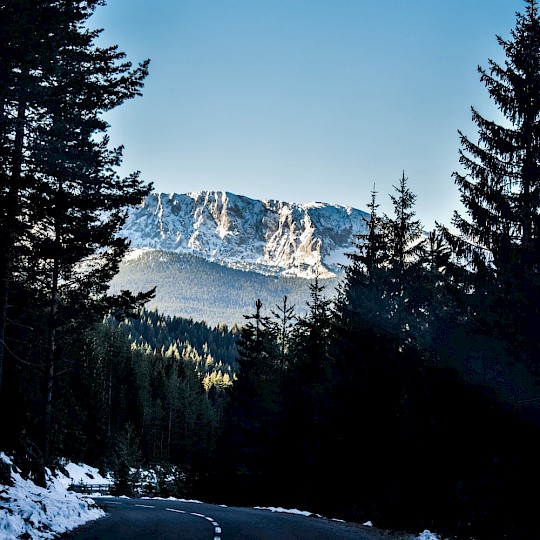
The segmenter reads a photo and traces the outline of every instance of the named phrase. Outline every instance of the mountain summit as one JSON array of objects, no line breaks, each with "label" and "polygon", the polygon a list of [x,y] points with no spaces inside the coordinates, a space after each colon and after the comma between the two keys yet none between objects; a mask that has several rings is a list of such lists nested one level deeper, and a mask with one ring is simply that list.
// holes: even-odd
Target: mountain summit
[{"label": "mountain summit", "polygon": [[296,204],[273,200],[256,200],[227,192],[215,191],[200,191],[181,194],[156,193],[146,197],[140,206],[132,210],[122,233],[130,239],[133,250],[131,257],[137,257],[144,250],[155,250],[195,255],[208,261],[238,269],[255,271],[264,274],[312,278],[318,273],[320,277],[331,277],[342,273],[340,265],[348,262],[345,253],[352,251],[355,235],[365,232],[368,213],[350,207],[323,203]]}]

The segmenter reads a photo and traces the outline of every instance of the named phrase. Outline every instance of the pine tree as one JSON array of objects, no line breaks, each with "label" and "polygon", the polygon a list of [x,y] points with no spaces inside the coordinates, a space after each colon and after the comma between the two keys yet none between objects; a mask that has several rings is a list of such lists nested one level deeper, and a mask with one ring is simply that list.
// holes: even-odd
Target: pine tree
[{"label": "pine tree", "polygon": [[[116,298],[108,296],[108,285],[128,247],[127,241],[118,234],[126,218],[128,208],[138,203],[151,189],[136,173],[122,180],[115,171],[122,159],[122,148],[110,149],[103,114],[140,94],[148,69],[148,60],[133,69],[116,47],[102,48],[94,44],[100,31],[90,31],[84,26],[100,0],[58,2],[24,1],[2,3],[5,25],[9,30],[21,24],[21,19],[29,22],[28,43],[23,49],[24,55],[7,47],[2,48],[9,70],[7,84],[2,87],[6,96],[3,118],[10,156],[3,171],[7,187],[2,192],[2,206],[8,210],[2,240],[5,250],[0,271],[3,284],[0,328],[5,329],[9,296],[6,284],[15,278],[34,298],[34,309],[41,312],[46,321],[46,344],[42,361],[47,373],[43,452],[48,455],[55,370],[60,355],[59,338],[68,328],[88,324],[113,307],[123,309],[148,300],[152,293],[135,296],[125,290]],[[19,121],[11,129],[8,120],[16,108]]]},{"label": "pine tree", "polygon": [[384,217],[383,228],[387,239],[388,259],[388,283],[389,287],[387,291],[390,301],[390,310],[391,325],[398,335],[417,337],[421,331],[423,314],[426,306],[421,304],[422,297],[419,293],[423,280],[422,262],[425,246],[425,240],[420,220],[415,218],[414,204],[417,196],[407,187],[407,179],[403,173],[398,185],[394,187],[396,194],[391,196],[394,209],[394,218]]},{"label": "pine tree", "polygon": [[244,316],[248,322],[242,327],[238,345],[238,362],[239,370],[230,393],[230,402],[226,417],[222,444],[224,445],[224,459],[228,461],[227,468],[232,467],[233,478],[228,479],[234,483],[234,494],[236,502],[246,501],[246,492],[255,493],[268,501],[281,491],[280,479],[282,478],[281,461],[284,457],[284,451],[282,435],[283,409],[282,383],[284,371],[281,366],[279,349],[268,328],[270,319],[262,313],[262,302],[258,299],[255,305],[255,314]]},{"label": "pine tree", "polygon": [[334,300],[326,295],[326,288],[317,275],[309,286],[310,298],[307,304],[307,314],[299,318],[294,330],[293,355],[290,372],[285,381],[287,401],[287,440],[291,450],[292,469],[288,474],[295,479],[300,500],[304,507],[313,507],[321,496],[316,487],[326,474],[318,471],[324,470],[327,425],[329,417],[329,411],[332,407],[331,390],[333,382],[333,360],[331,356],[333,322],[332,305]]},{"label": "pine tree", "polygon": [[367,229],[366,233],[358,234],[353,245],[354,251],[346,255],[351,262],[344,267],[345,278],[338,291],[338,311],[344,325],[351,324],[358,314],[363,313],[371,322],[375,326],[380,326],[382,319],[386,318],[387,310],[384,306],[384,289],[387,255],[382,218],[378,213],[377,193],[374,186],[368,206],[370,213],[369,219],[363,218]]},{"label": "pine tree", "polygon": [[244,373],[241,377],[252,377],[261,381],[267,378],[273,379],[273,374],[275,370],[275,359],[273,355],[274,344],[269,328],[270,322],[270,318],[262,314],[262,302],[258,298],[255,304],[256,312],[251,315],[243,315],[248,322],[242,328],[238,344],[238,361],[240,368]]},{"label": "pine tree", "polygon": [[24,188],[32,179],[25,166],[25,146],[31,126],[42,120],[44,104],[39,82],[40,59],[46,55],[47,30],[40,21],[49,15],[46,1],[8,0],[0,4],[0,83],[0,354],[0,392],[2,379],[4,355],[9,351],[6,332],[10,294],[18,255],[26,250],[20,240],[29,227],[24,217]]},{"label": "pine tree", "polygon": [[465,173],[453,173],[468,219],[454,212],[453,224],[459,232],[458,237],[442,227],[445,235],[470,272],[469,318],[491,344],[480,354],[498,358],[520,359],[533,364],[540,355],[537,331],[540,321],[540,37],[540,23],[537,0],[526,0],[526,12],[517,14],[517,22],[509,40],[496,37],[506,56],[503,66],[489,59],[489,69],[479,67],[480,79],[485,85],[491,98],[505,118],[501,124],[485,118],[473,107],[472,118],[478,129],[478,143],[461,133],[460,161]]},{"label": "pine tree", "polygon": [[114,480],[112,488],[113,493],[120,496],[133,495],[140,479],[138,474],[141,463],[141,454],[139,446],[139,441],[132,424],[127,424],[122,431],[115,436],[114,447],[114,454],[112,471]]},{"label": "pine tree", "polygon": [[370,219],[367,223],[367,233],[358,236],[355,245],[355,251],[349,255],[351,263],[345,270],[345,279],[341,287],[337,307],[338,312],[342,325],[359,324],[368,324],[380,333],[392,333],[398,339],[414,336],[420,329],[425,306],[420,304],[421,297],[417,288],[421,285],[422,264],[425,242],[423,231],[419,220],[415,219],[414,205],[416,197],[407,186],[407,179],[403,173],[398,185],[394,187],[396,194],[390,195],[394,208],[394,216],[383,215],[379,217],[377,210],[376,193],[373,189],[370,205]]},{"label": "pine tree", "polygon": [[271,311],[273,318],[269,322],[269,330],[271,335],[275,340],[277,344],[279,352],[279,360],[280,366],[283,370],[287,366],[289,353],[294,325],[296,318],[294,305],[288,305],[288,298],[285,294],[282,305],[277,304]]},{"label": "pine tree", "polygon": [[433,230],[428,235],[426,240],[425,249],[420,260],[421,270],[415,292],[417,304],[425,316],[422,319],[423,326],[419,336],[419,344],[424,354],[432,360],[436,361],[444,351],[448,350],[451,338],[456,328],[462,324],[461,307],[464,294],[463,287],[463,273],[454,260],[450,246],[439,231]]},{"label": "pine tree", "polygon": [[[309,284],[310,295],[310,299],[307,303],[308,310],[307,314],[299,319],[296,328],[296,340],[301,342],[309,360],[307,369],[317,372],[325,365],[323,359],[327,357],[329,351],[330,341],[330,334],[332,326],[332,307],[333,299],[325,296],[325,285],[320,282],[318,274],[316,275],[314,281]],[[298,357],[298,350],[296,354]]]}]

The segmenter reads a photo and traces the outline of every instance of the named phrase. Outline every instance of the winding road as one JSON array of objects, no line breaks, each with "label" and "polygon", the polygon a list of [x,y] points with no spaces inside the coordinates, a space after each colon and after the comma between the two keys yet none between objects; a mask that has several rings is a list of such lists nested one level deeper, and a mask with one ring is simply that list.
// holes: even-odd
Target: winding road
[{"label": "winding road", "polygon": [[68,540],[137,540],[147,539],[168,540],[376,540],[393,538],[372,528],[338,521],[289,513],[277,512],[261,509],[230,507],[174,500],[95,497],[96,503],[104,509],[107,516],[78,528],[60,538]]}]

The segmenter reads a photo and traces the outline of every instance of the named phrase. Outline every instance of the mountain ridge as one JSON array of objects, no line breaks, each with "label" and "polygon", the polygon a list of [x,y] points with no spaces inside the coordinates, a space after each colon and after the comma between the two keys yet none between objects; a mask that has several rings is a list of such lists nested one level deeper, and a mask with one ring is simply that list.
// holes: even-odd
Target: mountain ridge
[{"label": "mountain ridge", "polygon": [[312,278],[316,275],[323,278],[339,276],[347,259],[346,254],[352,250],[356,235],[364,233],[369,216],[366,212],[347,206],[318,202],[303,204],[274,200],[258,200],[224,191],[195,191],[180,194],[155,192],[147,196],[139,206],[131,210],[121,233],[130,240],[132,252],[127,258],[138,257],[142,250],[155,250],[196,255],[210,261],[238,269],[254,271],[264,274]]}]

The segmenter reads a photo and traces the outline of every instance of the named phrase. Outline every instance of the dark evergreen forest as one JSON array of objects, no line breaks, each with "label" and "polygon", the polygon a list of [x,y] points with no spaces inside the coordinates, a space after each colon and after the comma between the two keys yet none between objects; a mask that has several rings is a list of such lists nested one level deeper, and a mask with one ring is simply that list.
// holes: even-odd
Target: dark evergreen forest
[{"label": "dark evergreen forest", "polygon": [[156,291],[110,293],[109,284],[129,246],[119,234],[128,210],[153,188],[135,173],[123,179],[115,172],[122,160],[122,148],[110,148],[104,113],[141,94],[150,62],[132,65],[116,47],[102,48],[94,44],[99,32],[87,30],[85,24],[100,1],[3,0],[0,4],[0,362],[1,450],[13,456],[20,467],[38,482],[44,482],[44,467],[58,467],[60,458],[89,463],[115,475],[117,492],[129,493],[138,481],[132,470],[148,466],[163,472],[157,492],[225,504],[293,507],[359,523],[370,519],[380,528],[417,532],[426,528],[457,539],[538,539],[536,487],[540,484],[540,371],[540,21],[537,0],[526,0],[509,40],[497,39],[507,59],[479,68],[479,79],[506,120],[500,125],[471,110],[478,141],[461,134],[460,171],[453,176],[466,212],[425,235],[414,211],[415,199],[405,174],[397,175],[391,196],[393,214],[379,213],[379,194],[373,188],[367,232],[356,239],[337,292],[328,293],[322,280],[310,283],[308,305],[295,307],[286,295],[277,305],[263,305],[263,290],[240,327],[215,326],[143,309]]}]

